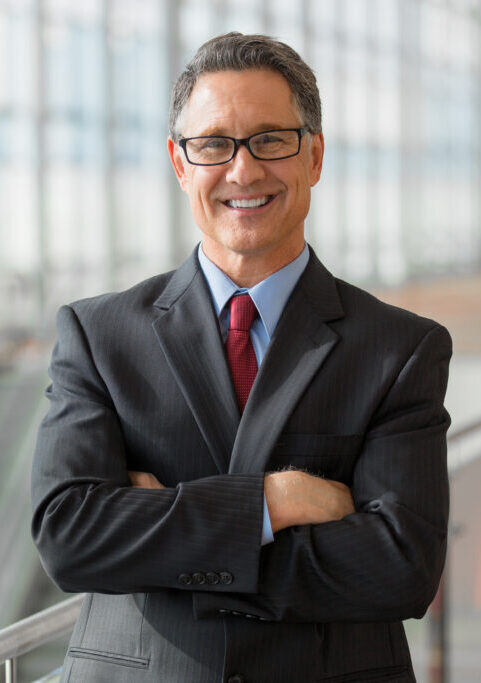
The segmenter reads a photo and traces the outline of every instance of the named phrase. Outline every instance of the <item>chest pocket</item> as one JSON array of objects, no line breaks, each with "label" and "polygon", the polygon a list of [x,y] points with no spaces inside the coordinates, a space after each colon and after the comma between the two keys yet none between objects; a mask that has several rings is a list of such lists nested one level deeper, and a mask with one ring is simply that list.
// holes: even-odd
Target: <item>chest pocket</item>
[{"label": "chest pocket", "polygon": [[362,448],[363,435],[305,434],[282,433],[270,456],[267,469],[271,471],[280,470],[289,467],[304,469],[313,474],[342,482],[351,485],[353,468]]}]

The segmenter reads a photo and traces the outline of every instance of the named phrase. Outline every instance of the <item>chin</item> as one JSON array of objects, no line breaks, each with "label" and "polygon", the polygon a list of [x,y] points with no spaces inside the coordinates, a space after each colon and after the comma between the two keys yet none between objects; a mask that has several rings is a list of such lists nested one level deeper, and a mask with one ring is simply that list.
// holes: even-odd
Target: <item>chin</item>
[{"label": "chin", "polygon": [[237,235],[230,240],[224,241],[224,246],[231,251],[241,254],[252,254],[267,251],[274,246],[272,238],[270,239],[266,236],[262,236],[254,232],[256,231],[249,231],[249,234]]}]

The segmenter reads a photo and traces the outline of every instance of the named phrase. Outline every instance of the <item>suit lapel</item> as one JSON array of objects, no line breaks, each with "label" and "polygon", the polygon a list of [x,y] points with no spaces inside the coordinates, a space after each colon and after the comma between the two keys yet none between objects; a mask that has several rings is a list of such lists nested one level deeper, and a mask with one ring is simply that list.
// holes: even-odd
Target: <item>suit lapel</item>
[{"label": "suit lapel", "polygon": [[343,313],[334,279],[311,252],[310,261],[294,290],[278,324],[253,386],[237,432],[229,468],[230,473],[260,472],[264,470],[271,452],[293,408],[338,341],[338,335],[325,322],[342,317]]},{"label": "suit lapel", "polygon": [[211,297],[195,254],[175,272],[165,290],[155,303],[160,315],[152,324],[168,363],[191,410],[220,472],[226,473],[240,418],[239,413],[221,338],[218,322],[211,301]]},{"label": "suit lapel", "polygon": [[191,410],[220,472],[242,473],[263,471],[272,450],[293,408],[338,341],[338,335],[325,323],[344,316],[334,279],[311,252],[310,261],[294,290],[282,315],[253,385],[242,419],[240,417],[218,325],[208,289],[195,253],[174,274],[164,291],[154,304],[158,312],[153,327],[168,363]]}]

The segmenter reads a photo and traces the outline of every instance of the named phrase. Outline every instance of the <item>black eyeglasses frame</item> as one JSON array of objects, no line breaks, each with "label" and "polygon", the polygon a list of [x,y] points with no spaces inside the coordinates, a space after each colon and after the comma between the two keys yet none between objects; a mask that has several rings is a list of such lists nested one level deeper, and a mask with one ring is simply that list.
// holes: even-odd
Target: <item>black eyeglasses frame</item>
[{"label": "black eyeglasses frame", "polygon": [[[241,145],[245,146],[253,158],[263,161],[276,161],[293,157],[298,155],[300,151],[302,137],[308,132],[308,128],[300,128],[274,129],[264,131],[260,131],[245,138],[240,139],[229,136],[219,135],[212,135],[198,136],[186,138],[180,138],[177,143],[183,150],[189,164],[199,166],[211,166],[222,165],[230,162],[235,156]],[[250,141],[252,138],[262,134],[280,132],[287,132],[294,131],[298,134],[298,148],[296,152],[282,157],[278,157],[271,159],[267,159],[256,155],[252,150],[250,146]],[[204,138],[220,138],[230,140],[234,142],[234,149],[230,158],[222,162],[210,163],[201,163],[190,161],[186,148],[187,144],[190,140],[206,139]]]}]

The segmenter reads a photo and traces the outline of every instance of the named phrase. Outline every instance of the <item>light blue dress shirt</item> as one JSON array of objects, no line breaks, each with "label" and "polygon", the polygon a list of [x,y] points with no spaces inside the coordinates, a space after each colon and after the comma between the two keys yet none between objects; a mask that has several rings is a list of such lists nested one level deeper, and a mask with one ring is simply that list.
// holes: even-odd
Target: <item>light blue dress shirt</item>
[{"label": "light blue dress shirt", "polygon": [[[258,367],[260,367],[271,338],[290,295],[307,264],[309,259],[309,251],[306,243],[300,255],[288,264],[251,288],[243,288],[239,287],[205,255],[200,244],[198,251],[199,261],[210,290],[215,310],[218,316],[223,342],[227,338],[230,314],[229,308],[226,304],[235,293],[248,293],[256,306],[259,316],[255,318],[250,331],[251,340],[255,351]],[[262,538],[262,545],[272,542],[274,538],[270,521],[266,500],[264,495],[264,508]]]}]

